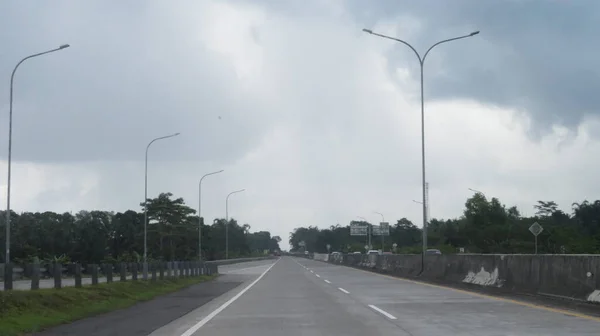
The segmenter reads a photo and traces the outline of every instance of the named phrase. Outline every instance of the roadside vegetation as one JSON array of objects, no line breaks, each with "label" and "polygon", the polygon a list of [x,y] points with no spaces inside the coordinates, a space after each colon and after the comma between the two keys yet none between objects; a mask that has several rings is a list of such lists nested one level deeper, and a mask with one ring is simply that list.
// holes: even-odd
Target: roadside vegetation
[{"label": "roadside vegetation", "polygon": [[[75,213],[35,212],[11,213],[11,255],[13,263],[20,265],[35,263],[47,264],[52,263],[68,264],[72,262],[84,265],[129,262],[142,262],[142,252],[144,248],[144,216],[142,203],[139,210],[130,210],[123,212],[101,211],[80,211]],[[198,235],[199,219],[195,210],[186,204],[183,198],[178,198],[167,192],[159,194],[156,198],[148,199],[148,261],[196,260],[198,256]],[[251,232],[250,224],[242,224],[231,218],[227,221],[221,217],[213,220],[206,219],[202,229],[202,254],[204,260],[225,259],[224,241],[226,222],[229,230],[229,258],[263,256],[266,251],[278,251],[280,238],[267,231]],[[0,242],[5,242],[5,211],[0,211]],[[0,252],[0,260],[4,260],[4,248]]]},{"label": "roadside vegetation", "polygon": [[68,287],[60,289],[44,289],[28,291],[6,291],[0,292],[0,336],[20,336],[84,318],[112,311],[129,307],[139,302],[149,300],[164,294],[172,293],[195,284],[213,279],[216,276],[199,276],[193,277],[168,279],[155,281],[139,281],[117,282],[80,288]]},{"label": "roadside vegetation", "polygon": [[[544,228],[538,237],[538,253],[561,254],[600,254],[600,200],[575,203],[571,204],[571,209],[567,212],[561,210],[555,201],[539,201],[532,205],[533,215],[524,217],[516,206],[507,206],[494,196],[490,199],[480,192],[476,193],[466,200],[463,212],[460,217],[451,219],[430,218],[428,222],[428,247],[439,249],[443,254],[463,252],[469,253],[535,253],[535,239],[529,229],[536,222]],[[360,251],[364,253],[364,247],[366,240],[364,236],[350,236],[350,227],[338,225],[323,229],[313,226],[296,228],[290,235],[291,251],[305,251],[326,253],[328,243],[331,251],[348,252]],[[406,218],[401,218],[395,223],[390,223],[390,236],[386,236],[384,242],[386,251],[393,251],[400,254],[417,254],[422,252],[422,229]],[[381,236],[373,236],[372,241],[373,247],[377,249],[381,248]],[[362,221],[353,221],[348,224],[359,224],[366,225],[373,224]],[[306,247],[300,246],[302,241]]]}]

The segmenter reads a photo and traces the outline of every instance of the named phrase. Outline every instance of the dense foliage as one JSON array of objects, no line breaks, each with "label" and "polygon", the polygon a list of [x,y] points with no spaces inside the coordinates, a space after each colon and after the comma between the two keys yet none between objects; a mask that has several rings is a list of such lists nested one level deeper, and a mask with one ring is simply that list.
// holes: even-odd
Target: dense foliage
[{"label": "dense foliage", "polygon": [[[104,211],[81,211],[75,214],[67,213],[59,214],[52,212],[35,213],[27,212],[19,214],[11,212],[11,259],[18,263],[31,262],[35,260],[52,260],[67,262],[95,263],[117,261],[141,261],[143,253],[143,225],[144,217],[143,208],[138,212],[131,210],[120,213]],[[162,193],[157,198],[148,200],[148,260],[192,260],[198,258],[198,218],[195,210],[187,206],[182,198],[173,199],[171,193]],[[229,258],[262,254],[267,250],[271,251],[278,250],[280,238],[265,231],[251,233],[249,224],[239,225],[236,220],[229,219]],[[216,219],[211,223],[205,223],[202,229],[202,246],[204,258],[209,260],[225,258],[225,219]],[[0,243],[3,247],[0,255],[4,261],[5,223],[5,212],[0,212]]]},{"label": "dense foliage", "polygon": [[[564,253],[568,254],[589,253],[600,253],[600,200],[592,202],[586,201],[572,204],[572,212],[568,214],[558,209],[558,205],[552,201],[538,201],[534,207],[537,213],[531,217],[522,217],[516,207],[506,207],[496,197],[489,200],[482,193],[477,193],[466,201],[463,214],[460,218],[447,220],[431,219],[428,223],[428,248],[437,248],[446,253],[458,252],[462,248],[469,253],[534,253],[536,240],[528,228],[537,221],[544,229],[538,237],[538,253]],[[303,250],[299,243],[304,241],[306,250],[323,253],[327,251],[326,245],[331,244],[331,250],[344,252],[363,251],[366,243],[366,237],[350,236],[349,226],[336,225],[323,230],[313,226],[297,228],[290,234],[290,244],[295,251]],[[393,242],[397,244],[396,253],[421,253],[422,230],[406,218],[402,218],[394,225],[390,225],[390,236],[385,238],[385,251],[391,251]],[[381,237],[373,236],[372,243],[374,248],[381,249]]]}]

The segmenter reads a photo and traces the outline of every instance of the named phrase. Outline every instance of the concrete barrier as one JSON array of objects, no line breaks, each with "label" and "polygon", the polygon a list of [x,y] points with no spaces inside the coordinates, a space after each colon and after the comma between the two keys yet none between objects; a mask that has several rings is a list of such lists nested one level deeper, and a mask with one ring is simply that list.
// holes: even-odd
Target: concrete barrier
[{"label": "concrete barrier", "polygon": [[329,259],[329,254],[319,253],[314,253],[313,255],[313,259],[316,260],[323,261],[327,262]]},{"label": "concrete barrier", "polygon": [[244,258],[230,259],[224,259],[220,260],[206,261],[207,265],[208,264],[227,265],[245,262],[256,261],[274,259],[278,258],[277,257],[271,256],[267,256],[263,257]]},{"label": "concrete barrier", "polygon": [[519,293],[524,293],[591,302],[600,304],[600,255],[523,255],[477,254],[425,255],[425,268],[421,271],[422,255],[349,255],[333,255],[328,258],[328,262],[350,266],[407,278],[417,278],[434,282],[476,286]]}]

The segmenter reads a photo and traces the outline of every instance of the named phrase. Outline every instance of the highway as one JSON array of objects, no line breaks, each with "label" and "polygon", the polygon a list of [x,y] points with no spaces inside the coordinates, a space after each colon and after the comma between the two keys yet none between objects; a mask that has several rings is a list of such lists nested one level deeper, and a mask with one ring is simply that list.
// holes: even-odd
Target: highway
[{"label": "highway", "polygon": [[223,279],[242,281],[241,285],[200,307],[152,332],[149,336],[197,336],[201,335],[222,336],[273,336],[362,335],[433,336],[446,334],[488,336],[532,336],[597,335],[600,328],[600,318],[532,304],[394,278],[359,270],[301,258],[283,257],[277,261],[264,261],[224,266],[220,268]]}]

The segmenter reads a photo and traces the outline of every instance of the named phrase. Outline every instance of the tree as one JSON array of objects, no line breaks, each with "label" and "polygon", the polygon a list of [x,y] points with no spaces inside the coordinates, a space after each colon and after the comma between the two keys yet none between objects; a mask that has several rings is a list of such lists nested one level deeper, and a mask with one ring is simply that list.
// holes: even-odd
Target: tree
[{"label": "tree", "polygon": [[[60,214],[48,211],[40,213],[25,212],[20,214],[11,213],[12,222],[11,233],[11,259],[18,263],[29,263],[36,260],[45,261],[92,263],[117,262],[141,262],[143,257],[144,229],[144,213],[131,210],[120,213],[105,211],[88,211],[82,210],[75,214],[67,213]],[[171,193],[161,193],[158,197],[148,200],[148,259],[173,260],[188,260],[198,258],[198,220],[194,210],[187,206],[182,198],[174,198]],[[202,231],[203,239],[203,256],[210,258],[224,258],[225,246],[224,219],[216,219],[213,225],[204,226]],[[230,256],[250,256],[249,242],[255,233],[250,232],[250,224],[239,226],[233,218],[229,221],[230,237]],[[269,237],[262,244],[265,250],[278,248],[277,242],[268,231],[260,231]],[[0,211],[0,238],[2,244],[5,240],[5,212]],[[0,256],[4,258],[4,246],[0,252]]]},{"label": "tree", "polygon": [[[523,217],[515,206],[507,207],[496,198],[487,199],[484,194],[478,193],[466,200],[462,216],[454,219],[430,219],[428,226],[428,247],[441,249],[444,253],[455,253],[461,248],[473,253],[534,253],[534,238],[528,228],[536,221],[545,228],[538,238],[538,253],[600,253],[600,200],[592,202],[586,200],[572,204],[572,214],[568,214],[561,210],[555,201],[539,201],[533,206],[536,211],[535,217]],[[355,251],[364,251],[366,236],[349,236],[350,225],[356,224],[369,225],[365,222],[351,221],[348,226],[333,225],[322,229],[312,226],[295,228],[290,234],[290,243],[293,251],[302,251],[299,242],[305,241],[307,251],[324,253],[328,244],[332,246],[332,251],[350,252]],[[386,239],[385,250],[390,251],[393,243],[397,244],[398,253],[421,253],[422,230],[406,218],[401,218],[390,230],[390,237]],[[377,238],[372,241],[377,246]]]}]

